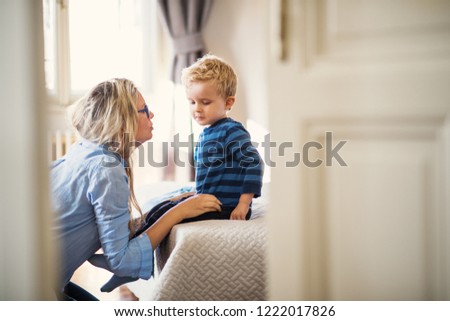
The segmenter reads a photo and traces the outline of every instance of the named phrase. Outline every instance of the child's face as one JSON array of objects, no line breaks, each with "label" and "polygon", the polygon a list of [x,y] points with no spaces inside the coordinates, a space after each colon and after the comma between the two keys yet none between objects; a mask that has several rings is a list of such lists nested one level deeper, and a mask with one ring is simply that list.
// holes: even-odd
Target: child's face
[{"label": "child's face", "polygon": [[231,108],[234,103],[234,97],[228,97],[226,100],[221,96],[218,93],[215,85],[209,82],[191,82],[186,89],[186,95],[190,105],[192,117],[199,125],[204,126],[211,125],[221,119],[227,117],[227,113]]}]

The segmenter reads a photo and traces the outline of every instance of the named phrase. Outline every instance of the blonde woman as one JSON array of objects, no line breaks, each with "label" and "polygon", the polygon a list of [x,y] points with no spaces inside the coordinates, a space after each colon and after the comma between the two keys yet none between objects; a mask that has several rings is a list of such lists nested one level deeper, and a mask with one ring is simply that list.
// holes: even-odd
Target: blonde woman
[{"label": "blonde woman", "polygon": [[72,122],[82,139],[73,145],[66,155],[52,164],[50,172],[50,178],[53,208],[57,215],[55,229],[61,252],[60,275],[56,292],[58,299],[67,300],[97,300],[93,295],[70,281],[74,271],[99,250],[103,252],[109,267],[116,275],[149,279],[153,272],[153,251],[174,226],[185,219],[195,217],[206,212],[221,210],[221,202],[215,197],[208,194],[195,195],[178,204],[167,212],[154,224],[138,237],[129,239],[139,227],[142,220],[132,220],[131,210],[134,206],[142,214],[134,194],[131,155],[133,148],[152,138],[153,114],[148,108],[142,95],[131,81],[126,79],[112,79],[99,84],[76,103],[72,116]]}]

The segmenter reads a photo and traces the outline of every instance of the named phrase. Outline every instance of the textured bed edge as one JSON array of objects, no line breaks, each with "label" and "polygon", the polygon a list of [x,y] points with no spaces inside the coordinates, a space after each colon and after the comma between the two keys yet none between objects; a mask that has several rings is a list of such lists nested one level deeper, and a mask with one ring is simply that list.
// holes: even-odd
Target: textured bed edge
[{"label": "textured bed edge", "polygon": [[[155,277],[148,280],[139,280],[129,284],[129,288],[142,300],[204,301],[208,300],[221,301],[258,301],[267,299],[266,261],[267,241],[267,231],[265,223],[265,217],[268,201],[267,197],[261,197],[253,201],[252,219],[248,221],[218,220],[201,221],[176,225],[167,237],[155,251]],[[183,185],[171,183],[146,185],[138,191],[138,200],[143,203],[149,208],[160,201],[160,197],[166,197],[179,188],[188,189],[190,185]],[[264,184],[262,195],[268,195],[269,184]]]},{"label": "textured bed edge", "polygon": [[153,292],[152,300],[219,300],[223,301],[228,300],[266,300],[266,252],[267,236],[263,217],[248,221],[218,221],[220,220],[194,222],[175,226],[166,240],[156,251],[158,274]]}]

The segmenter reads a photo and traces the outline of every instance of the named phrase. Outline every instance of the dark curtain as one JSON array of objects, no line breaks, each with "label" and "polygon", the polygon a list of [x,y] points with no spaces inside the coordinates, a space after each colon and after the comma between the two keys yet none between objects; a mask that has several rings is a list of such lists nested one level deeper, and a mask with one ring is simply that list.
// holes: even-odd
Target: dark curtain
[{"label": "dark curtain", "polygon": [[190,65],[206,53],[205,45],[202,36],[202,30],[206,23],[213,1],[214,0],[158,0],[158,7],[160,12],[160,16],[172,41],[174,53],[170,76],[171,80],[175,83],[180,83],[181,70]]},{"label": "dark curtain", "polygon": [[[174,84],[179,84],[182,69],[192,64],[206,53],[206,48],[202,36],[202,31],[205,25],[214,0],[158,0],[158,5],[159,15],[167,32],[170,36],[173,47],[173,54],[170,77]],[[165,180],[175,180],[175,165],[174,160],[178,151],[170,148],[168,155],[168,164],[165,168],[163,176]],[[190,167],[190,177],[193,181],[196,173],[193,166],[187,165]],[[173,120],[171,127],[171,132],[175,135],[175,125]],[[175,115],[175,101],[173,101],[173,115]],[[189,155],[193,165],[193,154]],[[192,152],[193,144],[190,150]]]}]

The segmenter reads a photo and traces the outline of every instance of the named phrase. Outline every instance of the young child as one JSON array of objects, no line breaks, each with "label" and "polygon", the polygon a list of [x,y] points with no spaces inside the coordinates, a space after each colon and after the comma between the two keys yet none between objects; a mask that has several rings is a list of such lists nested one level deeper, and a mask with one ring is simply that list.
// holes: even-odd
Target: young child
[{"label": "young child", "polygon": [[186,95],[189,102],[193,119],[201,126],[207,126],[200,135],[194,153],[196,189],[197,194],[209,193],[215,195],[222,203],[222,216],[225,218],[241,220],[250,218],[252,199],[261,195],[263,168],[263,162],[257,150],[251,143],[250,135],[241,123],[234,120],[227,115],[236,102],[237,77],[232,67],[222,59],[213,55],[206,55],[189,67],[184,69],[182,73],[182,82],[186,89]]},{"label": "young child", "polygon": [[[184,69],[182,73],[182,82],[186,89],[186,95],[190,106],[193,119],[201,126],[206,126],[200,135],[194,152],[196,194],[211,194],[217,197],[222,204],[220,212],[208,212],[197,217],[186,219],[181,223],[211,219],[249,220],[251,216],[251,206],[253,198],[261,196],[263,172],[263,162],[257,150],[251,143],[250,135],[242,124],[228,117],[228,113],[234,105],[236,99],[237,77],[232,67],[220,58],[212,55],[206,55],[189,67]],[[168,210],[192,195],[187,193],[181,197],[170,199],[157,205],[147,214],[145,224],[133,237],[135,237],[147,229],[155,222]],[[109,292],[119,285],[138,279],[136,278],[114,276],[100,290]],[[106,268],[102,255],[96,254],[89,260],[92,264]]]}]

